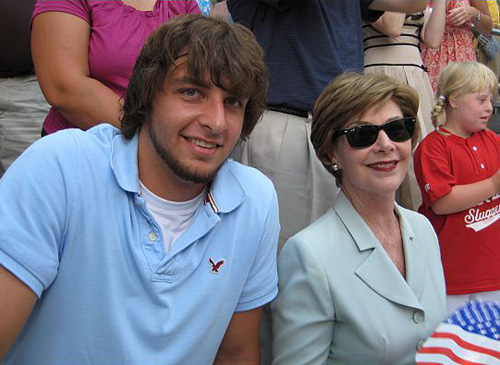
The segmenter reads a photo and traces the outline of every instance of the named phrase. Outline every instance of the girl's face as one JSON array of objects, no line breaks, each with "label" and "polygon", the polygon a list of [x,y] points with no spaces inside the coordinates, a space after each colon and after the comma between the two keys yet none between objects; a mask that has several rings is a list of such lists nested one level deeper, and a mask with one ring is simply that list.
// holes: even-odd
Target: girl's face
[{"label": "girl's face", "polygon": [[492,102],[492,92],[488,89],[480,91],[466,94],[458,98],[450,97],[450,105],[452,108],[451,118],[448,118],[445,127],[453,133],[463,137],[470,137],[472,133],[480,131],[486,128],[493,109]]}]

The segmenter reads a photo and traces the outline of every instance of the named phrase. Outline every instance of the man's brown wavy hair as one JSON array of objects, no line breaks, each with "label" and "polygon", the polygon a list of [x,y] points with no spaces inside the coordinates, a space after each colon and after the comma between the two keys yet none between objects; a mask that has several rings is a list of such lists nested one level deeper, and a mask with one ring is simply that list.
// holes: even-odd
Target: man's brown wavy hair
[{"label": "man's brown wavy hair", "polygon": [[[167,22],[152,33],[143,48],[135,64],[125,97],[121,125],[123,136],[128,139],[132,138],[142,125],[151,115],[155,96],[164,89],[166,80],[178,66],[175,61],[185,55],[188,74],[202,85],[210,81],[216,86],[225,90],[238,97],[249,99],[245,111],[241,139],[245,138],[250,134],[265,109],[268,84],[267,70],[263,58],[263,52],[251,31],[241,25],[232,25],[217,19],[190,14],[181,16]],[[209,74],[210,80],[206,79]]]}]

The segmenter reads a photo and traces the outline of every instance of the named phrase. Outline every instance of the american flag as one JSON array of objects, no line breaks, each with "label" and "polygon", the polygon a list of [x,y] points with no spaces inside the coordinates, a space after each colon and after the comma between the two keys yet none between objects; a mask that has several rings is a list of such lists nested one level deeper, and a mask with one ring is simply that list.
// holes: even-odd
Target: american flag
[{"label": "american flag", "polygon": [[416,354],[416,363],[420,365],[441,364],[464,364],[468,365],[485,364],[500,364],[500,303],[489,302],[471,301],[448,317],[425,342]]}]

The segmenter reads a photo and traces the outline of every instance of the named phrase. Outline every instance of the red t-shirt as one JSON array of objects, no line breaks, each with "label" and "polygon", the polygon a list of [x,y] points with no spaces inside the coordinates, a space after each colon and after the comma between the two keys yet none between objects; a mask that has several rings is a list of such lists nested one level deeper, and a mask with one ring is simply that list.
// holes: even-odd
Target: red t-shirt
[{"label": "red t-shirt", "polygon": [[[500,193],[478,205],[464,211],[447,215],[436,215],[430,208],[431,204],[452,191],[453,186],[474,183],[491,177],[500,167],[500,137],[491,131],[486,130],[475,133],[467,139],[451,134],[447,136],[435,131],[428,135],[420,144],[414,154],[415,173],[423,198],[423,204],[418,210],[431,221],[438,235],[448,294],[457,295],[496,290],[500,290]],[[445,129],[441,128],[442,132],[449,133]]]}]

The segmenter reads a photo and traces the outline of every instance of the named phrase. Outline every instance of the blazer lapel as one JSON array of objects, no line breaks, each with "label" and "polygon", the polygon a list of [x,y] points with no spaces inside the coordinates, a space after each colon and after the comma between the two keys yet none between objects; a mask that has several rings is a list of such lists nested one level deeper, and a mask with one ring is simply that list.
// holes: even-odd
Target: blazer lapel
[{"label": "blazer lapel", "polygon": [[417,243],[412,228],[400,209],[398,205],[396,205],[396,213],[399,217],[403,239],[404,250],[405,254],[406,274],[406,280],[408,284],[417,298],[420,299],[423,293],[426,273],[427,269],[427,264],[425,258],[425,252]]},{"label": "blazer lapel", "polygon": [[[422,310],[424,310],[409,285],[401,275],[380,243],[343,193],[340,193],[334,207],[335,210],[349,232],[361,253],[368,256],[355,271],[355,274],[367,285],[374,291],[385,298],[393,302],[406,306]],[[418,287],[420,280],[412,277],[418,273],[418,269],[412,267],[410,275]],[[413,267],[413,258],[410,262]],[[405,254],[405,256],[410,256],[413,252],[410,254]]]}]

